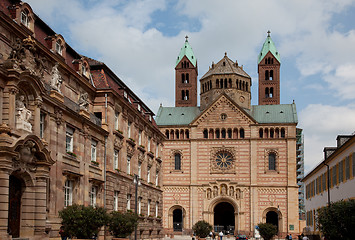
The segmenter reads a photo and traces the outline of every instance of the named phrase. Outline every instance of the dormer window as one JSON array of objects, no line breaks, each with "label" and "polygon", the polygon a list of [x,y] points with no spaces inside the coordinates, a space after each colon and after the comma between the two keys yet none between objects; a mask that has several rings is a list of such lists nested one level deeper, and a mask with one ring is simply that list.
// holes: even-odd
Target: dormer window
[{"label": "dormer window", "polygon": [[21,23],[27,27],[29,27],[29,23],[28,14],[26,11],[21,11]]},{"label": "dormer window", "polygon": [[137,108],[140,113],[141,111],[141,106],[142,105],[138,104]]},{"label": "dormer window", "polygon": [[128,98],[128,95],[126,91],[123,92],[125,98]]},{"label": "dormer window", "polygon": [[62,48],[61,41],[59,40],[57,41],[56,41],[55,45],[55,49],[58,54],[62,55]]},{"label": "dormer window", "polygon": [[87,70],[84,64],[82,64],[82,75],[85,76],[87,75]]}]

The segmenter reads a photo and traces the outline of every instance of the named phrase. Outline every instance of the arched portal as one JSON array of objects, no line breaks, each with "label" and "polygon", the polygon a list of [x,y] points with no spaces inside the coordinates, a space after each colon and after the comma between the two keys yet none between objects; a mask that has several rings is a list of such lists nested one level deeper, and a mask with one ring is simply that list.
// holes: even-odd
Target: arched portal
[{"label": "arched portal", "polygon": [[275,225],[277,227],[277,231],[279,231],[279,227],[277,226],[279,226],[278,221],[278,214],[274,211],[269,211],[268,213],[267,211],[266,218],[266,223],[269,223]]},{"label": "arched portal", "polygon": [[21,202],[24,185],[23,181],[15,176],[11,175],[9,178],[9,199],[8,226],[8,231],[10,235],[14,238],[18,238],[20,235],[21,206]]},{"label": "arched portal", "polygon": [[233,206],[230,203],[226,202],[221,202],[214,207],[214,231],[216,232],[223,231],[228,234],[228,233],[233,234],[235,227],[235,210]]},{"label": "arched portal", "polygon": [[175,209],[173,212],[173,225],[174,231],[182,231],[183,225],[182,227],[183,223],[183,214],[182,209]]}]

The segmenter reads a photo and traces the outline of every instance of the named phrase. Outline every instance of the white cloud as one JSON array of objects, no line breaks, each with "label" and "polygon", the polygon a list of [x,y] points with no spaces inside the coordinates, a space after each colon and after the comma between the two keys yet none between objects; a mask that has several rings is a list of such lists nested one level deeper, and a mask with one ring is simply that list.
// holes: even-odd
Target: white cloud
[{"label": "white cloud", "polygon": [[337,96],[338,96],[343,99],[355,99],[355,62],[353,63],[348,63],[344,65],[339,66],[336,70],[334,74],[325,76],[325,80],[329,83],[330,87],[336,91]]}]

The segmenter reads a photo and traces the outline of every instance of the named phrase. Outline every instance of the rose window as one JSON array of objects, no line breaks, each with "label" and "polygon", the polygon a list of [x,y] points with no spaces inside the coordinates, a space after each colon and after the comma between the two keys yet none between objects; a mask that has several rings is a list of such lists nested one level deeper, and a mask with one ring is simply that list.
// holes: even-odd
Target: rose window
[{"label": "rose window", "polygon": [[226,152],[219,152],[221,153],[217,153],[216,158],[216,163],[217,167],[221,168],[222,169],[227,169],[231,167],[233,163],[233,159],[230,153]]}]

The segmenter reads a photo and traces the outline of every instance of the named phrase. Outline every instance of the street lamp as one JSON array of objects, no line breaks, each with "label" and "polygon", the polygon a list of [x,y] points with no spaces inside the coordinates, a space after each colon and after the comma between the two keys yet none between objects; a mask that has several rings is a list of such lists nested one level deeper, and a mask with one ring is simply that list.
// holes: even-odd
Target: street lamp
[{"label": "street lamp", "polygon": [[[139,177],[136,173],[134,176],[133,182],[135,185],[135,213],[137,216],[137,210],[138,194],[138,185],[140,185]],[[137,240],[137,226],[135,226],[135,234],[134,239]]]}]

